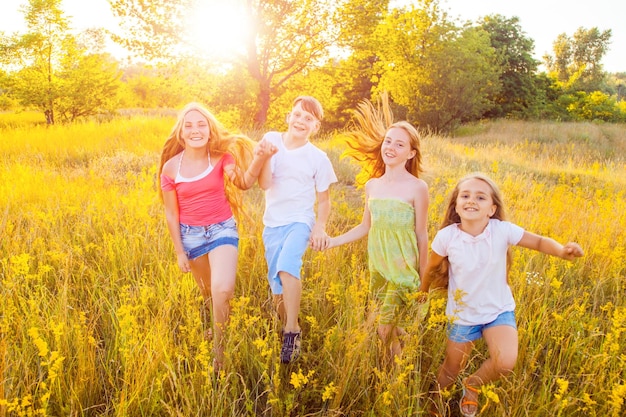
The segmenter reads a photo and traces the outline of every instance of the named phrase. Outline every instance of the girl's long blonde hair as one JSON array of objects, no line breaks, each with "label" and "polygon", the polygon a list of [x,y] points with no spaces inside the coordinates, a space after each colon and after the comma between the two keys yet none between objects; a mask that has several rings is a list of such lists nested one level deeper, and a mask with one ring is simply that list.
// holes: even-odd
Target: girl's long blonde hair
[{"label": "girl's long blonde hair", "polygon": [[[456,211],[456,203],[460,190],[461,185],[468,180],[476,179],[484,182],[491,188],[491,195],[493,203],[497,208],[491,218],[503,221],[506,220],[506,215],[501,191],[495,182],[489,177],[483,173],[479,172],[475,172],[467,175],[460,179],[451,193],[449,197],[445,214],[440,227],[442,229],[452,224],[457,224],[461,222],[460,216]],[[449,277],[448,273],[449,267],[449,262],[447,256],[437,270],[431,272],[431,288],[447,288]],[[511,252],[509,248],[507,252],[507,281],[508,279],[508,269],[511,264]]]},{"label": "girl's long blonde hair", "polygon": [[[161,176],[164,164],[170,159],[184,150],[185,144],[182,134],[185,116],[191,111],[197,111],[205,117],[209,126],[209,132],[208,150],[210,155],[219,157],[225,153],[233,155],[238,172],[244,173],[253,158],[254,142],[246,136],[229,132],[215,117],[211,112],[199,103],[191,102],[179,112],[177,120],[170,133],[162,149],[158,172],[159,188],[159,195],[162,201]],[[233,182],[225,175],[226,195],[234,214],[238,219],[242,214],[242,195],[239,181],[243,180],[237,176]]]},{"label": "girl's long blonde hair", "polygon": [[407,121],[393,122],[393,116],[389,103],[388,95],[384,92],[379,99],[376,108],[369,100],[364,100],[359,103],[354,113],[354,128],[340,135],[349,148],[343,152],[342,157],[351,156],[361,165],[361,171],[357,174],[356,181],[358,186],[363,186],[370,178],[377,178],[383,175],[385,171],[385,165],[382,158],[381,147],[388,130],[395,127],[405,130],[409,136],[411,149],[415,150],[415,156],[407,161],[405,167],[409,173],[417,177],[423,172],[420,145],[420,135],[417,129]]}]

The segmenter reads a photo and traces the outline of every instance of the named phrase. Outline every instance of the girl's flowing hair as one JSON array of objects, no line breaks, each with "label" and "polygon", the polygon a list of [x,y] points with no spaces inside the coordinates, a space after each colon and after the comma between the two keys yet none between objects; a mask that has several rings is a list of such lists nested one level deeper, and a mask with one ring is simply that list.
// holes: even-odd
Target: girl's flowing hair
[{"label": "girl's flowing hair", "polygon": [[[467,175],[460,179],[451,193],[449,197],[446,211],[440,229],[442,229],[452,224],[457,224],[461,222],[460,216],[456,211],[456,203],[460,190],[461,185],[468,180],[476,179],[485,182],[491,189],[491,196],[496,209],[491,218],[503,221],[506,220],[506,215],[503,202],[502,194],[499,188],[495,182],[485,174],[479,172],[475,172]],[[431,287],[436,288],[447,287],[449,276],[448,277],[449,262],[447,257],[437,270],[431,272]],[[510,248],[507,252],[507,281],[508,279],[508,269],[511,264],[511,255]]]},{"label": "girl's flowing hair", "polygon": [[[245,172],[253,157],[254,142],[245,135],[232,133],[223,126],[208,109],[196,102],[191,102],[180,111],[176,122],[171,131],[163,147],[158,171],[159,187],[159,195],[162,201],[162,193],[160,179],[164,164],[170,159],[184,150],[184,141],[182,134],[185,116],[191,111],[197,111],[205,117],[209,126],[209,132],[208,150],[212,156],[220,156],[227,152],[231,154],[235,160],[236,172],[241,173]],[[226,195],[234,214],[238,218],[243,214],[242,207],[242,193],[238,186],[241,179],[238,174],[233,182],[225,175]]]},{"label": "girl's flowing hair", "polygon": [[342,153],[342,157],[350,156],[356,160],[361,167],[361,171],[357,174],[356,180],[357,186],[363,186],[370,178],[377,178],[383,175],[385,171],[385,165],[382,158],[381,147],[388,130],[395,127],[405,130],[409,136],[411,148],[416,151],[415,156],[407,161],[405,166],[408,172],[417,177],[423,172],[422,165],[422,158],[420,148],[420,135],[417,129],[407,121],[401,121],[393,123],[393,116],[389,103],[388,95],[384,92],[375,107],[369,100],[364,100],[359,103],[354,114],[354,128],[340,135],[349,148]]}]

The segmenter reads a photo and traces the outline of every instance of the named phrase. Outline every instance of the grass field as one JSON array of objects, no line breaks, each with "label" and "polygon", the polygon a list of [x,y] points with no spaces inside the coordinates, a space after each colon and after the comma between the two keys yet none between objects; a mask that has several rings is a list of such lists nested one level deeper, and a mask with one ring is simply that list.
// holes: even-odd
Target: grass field
[{"label": "grass field", "polygon": [[[226,370],[218,377],[212,376],[210,343],[203,339],[202,302],[192,277],[179,272],[157,195],[156,166],[161,146],[174,120],[170,118],[138,117],[106,123],[48,127],[0,120],[0,416],[426,416],[427,391],[442,360],[445,343],[443,299],[432,299],[427,317],[418,304],[411,306],[405,355],[392,371],[380,368],[374,320],[367,296],[368,277],[365,240],[305,257],[301,322],[304,331],[303,356],[291,366],[280,365],[277,324],[271,310],[261,238],[262,193],[256,188],[245,194],[247,216],[242,219],[238,281],[228,333]],[[510,219],[530,231],[581,244],[587,255],[572,263],[516,247],[510,279],[516,300],[520,340],[520,357],[513,377],[483,388],[480,416],[622,416],[626,411],[626,217],[626,125],[501,121],[463,127],[455,137],[426,136],[422,144],[430,189],[429,232],[432,240],[443,214],[446,196],[459,178],[470,171],[485,171],[501,186]],[[362,192],[352,186],[357,167],[340,158],[342,145],[329,135],[318,140],[333,162],[341,182],[331,188],[333,211],[327,231],[333,236],[359,223],[362,211]],[[470,367],[476,366],[485,354],[485,345],[478,343]],[[455,416],[459,389],[454,388],[446,398]]]}]

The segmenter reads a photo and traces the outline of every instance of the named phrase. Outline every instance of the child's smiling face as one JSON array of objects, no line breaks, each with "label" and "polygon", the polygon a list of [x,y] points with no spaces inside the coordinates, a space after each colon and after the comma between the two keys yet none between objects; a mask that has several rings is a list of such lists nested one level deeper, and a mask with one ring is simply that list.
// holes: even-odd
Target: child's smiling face
[{"label": "child's smiling face", "polygon": [[485,182],[476,178],[472,178],[460,184],[455,209],[462,220],[488,220],[496,211],[497,206],[493,202],[491,187]]},{"label": "child's smiling face", "polygon": [[387,131],[381,147],[381,153],[383,161],[386,165],[405,164],[407,160],[412,159],[415,155],[415,150],[411,148],[411,144],[409,134],[404,129],[397,127],[392,127]]},{"label": "child's smiling face", "polygon": [[307,138],[318,130],[320,122],[315,116],[315,115],[303,109],[299,101],[292,109],[288,116],[287,120],[290,132],[298,136]]},{"label": "child's smiling face", "polygon": [[206,146],[209,140],[210,130],[208,121],[198,110],[190,110],[184,117],[182,132],[182,137],[185,142],[185,146],[198,147]]}]

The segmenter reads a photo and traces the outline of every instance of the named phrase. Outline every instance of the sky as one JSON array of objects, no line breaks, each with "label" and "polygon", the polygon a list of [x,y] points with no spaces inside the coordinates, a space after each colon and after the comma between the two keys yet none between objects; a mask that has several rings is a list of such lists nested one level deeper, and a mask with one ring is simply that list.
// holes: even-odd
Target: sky
[{"label": "sky", "polygon": [[602,61],[605,72],[626,72],[626,0],[591,0],[575,2],[571,0],[441,0],[441,7],[448,10],[449,14],[464,20],[476,21],[480,17],[493,14],[499,14],[509,18],[515,16],[519,18],[519,25],[529,38],[533,39],[535,44],[535,58],[539,60],[547,53],[552,55],[552,45],[560,33],[564,33],[571,38],[578,28],[590,29],[596,27],[602,32],[610,29],[612,33],[608,52]]},{"label": "sky", "polygon": [[[579,27],[590,29],[596,26],[600,31],[611,30],[612,34],[608,52],[602,61],[605,71],[612,72],[626,72],[626,0],[594,0],[582,2],[574,2],[570,0],[440,0],[440,6],[449,13],[450,17],[466,20],[475,21],[484,15],[499,14],[507,18],[518,16],[521,30],[535,42],[535,58],[539,60],[547,53],[552,54],[552,43],[562,32],[571,37]],[[116,22],[110,10],[107,0],[62,0],[61,6],[67,16],[71,18],[72,27],[78,30],[93,27],[102,27],[115,28]],[[28,0],[0,0],[0,30],[8,34],[24,31],[23,15],[19,10],[20,5],[27,4]],[[237,27],[237,17],[231,14],[220,20],[224,24]],[[398,4],[416,4],[416,0],[391,0]],[[234,0],[206,0],[224,5]],[[204,36],[205,41],[211,37]]]}]

